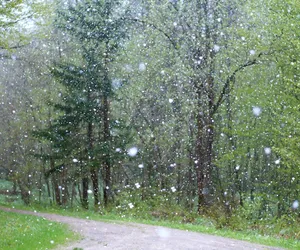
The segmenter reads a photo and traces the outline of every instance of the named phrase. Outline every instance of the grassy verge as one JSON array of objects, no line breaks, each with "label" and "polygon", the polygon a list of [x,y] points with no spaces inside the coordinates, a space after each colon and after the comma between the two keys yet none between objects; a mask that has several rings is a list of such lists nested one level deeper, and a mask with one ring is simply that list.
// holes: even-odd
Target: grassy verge
[{"label": "grassy verge", "polygon": [[95,220],[99,220],[107,222],[121,223],[128,222],[141,223],[158,226],[163,226],[178,229],[191,231],[204,233],[226,237],[241,240],[249,241],[249,242],[261,244],[271,246],[280,247],[288,249],[300,249],[300,241],[291,239],[286,239],[278,237],[274,235],[263,235],[256,230],[251,230],[235,231],[228,229],[217,229],[214,225],[212,221],[206,218],[199,217],[192,223],[182,223],[179,221],[173,221],[163,220],[152,218],[143,218],[128,214],[120,216],[119,214],[113,213],[107,213],[101,214],[91,211],[85,211],[80,208],[70,209],[63,209],[55,207],[45,207],[38,205],[32,205],[31,207],[17,206],[17,208],[30,210],[35,211],[53,213],[80,218]]},{"label": "grassy verge", "polygon": [[0,250],[10,250],[12,249],[17,250],[30,249],[34,250],[53,249],[59,245],[64,244],[72,240],[78,239],[78,236],[76,235],[67,228],[67,226],[59,224],[60,223],[51,222],[45,219],[39,217],[8,212],[0,211],[0,233],[1,237],[0,244]]}]

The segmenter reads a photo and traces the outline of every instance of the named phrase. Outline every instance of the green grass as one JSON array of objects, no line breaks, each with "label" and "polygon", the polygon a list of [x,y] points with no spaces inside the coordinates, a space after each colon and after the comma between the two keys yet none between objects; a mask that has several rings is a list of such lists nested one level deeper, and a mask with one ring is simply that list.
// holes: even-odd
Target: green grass
[{"label": "green grass", "polygon": [[[90,210],[89,211],[83,210],[80,206],[72,208],[63,209],[59,207],[45,205],[41,205],[34,203],[29,207],[23,205],[20,197],[16,197],[16,200],[8,202],[6,195],[0,195],[0,204],[10,208],[12,207],[27,210],[52,213],[94,220],[99,220],[107,222],[120,223],[132,222],[137,223],[142,223],[152,225],[161,226],[210,234],[232,238],[270,246],[274,246],[289,249],[300,249],[300,241],[296,239],[300,233],[299,226],[285,223],[281,225],[280,222],[272,222],[269,226],[267,221],[259,223],[259,227],[254,230],[246,229],[251,226],[245,225],[242,230],[232,230],[229,228],[218,229],[214,221],[208,218],[197,216],[192,224],[181,223],[182,217],[176,217],[159,219],[152,216],[147,206],[141,204],[133,209],[126,209],[122,211],[118,211],[114,207],[111,212],[96,213]],[[0,184],[8,188],[11,183],[7,182],[0,182]],[[278,233],[282,229],[292,232],[290,234],[286,233],[282,234]],[[0,249],[6,249],[1,246],[0,244]],[[19,249],[17,248],[8,248],[11,249]],[[173,211],[172,208],[167,208]],[[235,222],[240,225],[240,222]],[[244,221],[241,223],[248,223]]]},{"label": "green grass", "polygon": [[221,236],[230,238],[234,239],[243,240],[254,243],[271,246],[280,247],[287,249],[300,249],[300,241],[295,240],[291,239],[285,239],[271,235],[264,235],[260,234],[257,230],[251,230],[235,231],[228,229],[217,229],[214,225],[212,221],[206,218],[198,217],[193,224],[186,224],[179,221],[173,221],[153,219],[147,218],[149,219],[136,218],[135,216],[128,214],[121,216],[117,214],[113,213],[107,213],[101,214],[91,211],[86,211],[80,208],[68,209],[63,209],[55,207],[46,207],[38,205],[32,205],[31,207],[19,206],[17,207],[20,208],[35,211],[52,213],[86,219],[97,220],[107,222],[120,223],[120,224],[128,222],[148,224],[148,225],[163,226],[178,229],[209,234]]},{"label": "green grass", "polygon": [[1,237],[0,244],[0,249],[3,250],[21,250],[28,249],[35,250],[52,249],[56,247],[61,244],[64,244],[72,240],[78,239],[78,235],[75,234],[68,229],[66,225],[61,225],[61,224],[49,221],[40,217],[33,216],[20,214],[9,212],[5,212],[0,210],[0,233]]},{"label": "green grass", "polygon": [[8,190],[12,189],[13,183],[9,181],[1,179],[0,180],[0,190]]}]

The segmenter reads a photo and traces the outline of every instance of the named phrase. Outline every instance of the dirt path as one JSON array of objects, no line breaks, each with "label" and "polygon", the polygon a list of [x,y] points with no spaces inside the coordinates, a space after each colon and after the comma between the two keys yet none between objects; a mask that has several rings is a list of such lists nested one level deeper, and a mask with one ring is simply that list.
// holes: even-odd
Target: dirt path
[{"label": "dirt path", "polygon": [[67,246],[60,247],[59,250],[72,250],[75,248],[81,248],[85,250],[98,250],[102,249],[113,250],[188,250],[194,249],[201,250],[261,250],[280,249],[250,243],[243,241],[230,239],[217,236],[166,228],[162,227],[131,223],[121,224],[107,223],[85,219],[81,219],[53,214],[41,213],[36,213],[28,211],[19,210],[0,207],[1,210],[41,216],[47,219],[63,223],[68,224],[72,230],[81,234],[83,238],[79,241]]}]

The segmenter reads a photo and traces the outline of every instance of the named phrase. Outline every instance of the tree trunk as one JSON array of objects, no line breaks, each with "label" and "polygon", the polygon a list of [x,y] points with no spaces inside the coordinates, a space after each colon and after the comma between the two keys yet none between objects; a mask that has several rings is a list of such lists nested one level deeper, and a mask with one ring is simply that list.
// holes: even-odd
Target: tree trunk
[{"label": "tree trunk", "polygon": [[[55,201],[57,205],[61,206],[61,199],[59,186],[58,181],[58,175],[57,173],[53,173],[52,178],[53,185],[55,198]],[[55,162],[53,158],[51,158],[50,161],[50,169],[54,169],[55,167]]]},{"label": "tree trunk", "polygon": [[201,214],[209,202],[211,183],[212,155],[213,151],[212,146],[213,146],[214,134],[213,114],[214,98],[214,90],[213,88],[214,80],[210,74],[206,79],[205,86],[205,90],[203,86],[199,87],[197,92],[198,104],[198,112],[196,118],[197,129],[196,148],[195,152],[196,158],[195,164],[197,180],[198,202],[198,212]]},{"label": "tree trunk", "polygon": [[89,181],[88,177],[87,177],[84,172],[84,176],[82,178],[82,206],[84,209],[88,209],[88,191]]},{"label": "tree trunk", "polygon": [[94,205],[96,210],[98,208],[100,203],[99,200],[99,191],[98,174],[97,169],[93,167],[91,167],[90,171],[91,175],[91,179],[93,187],[94,201]]},{"label": "tree trunk", "polygon": [[69,196],[68,187],[67,177],[68,175],[68,171],[66,166],[64,166],[62,172],[62,188],[61,192],[62,198],[62,205],[65,206],[67,205]]},{"label": "tree trunk", "polygon": [[109,202],[109,198],[111,185],[111,169],[109,147],[110,136],[109,121],[109,108],[108,93],[105,93],[103,103],[103,121],[104,129],[103,133],[104,137],[104,142],[106,145],[106,149],[104,163],[104,202],[105,206],[107,206]]},{"label": "tree trunk", "polygon": [[[92,165],[90,167],[90,174],[93,187],[94,203],[95,208],[96,210],[98,205],[99,207],[99,187],[98,178],[97,169],[94,165],[94,146],[93,129],[93,125],[91,121],[88,124],[87,132],[88,142],[88,151],[89,161],[92,161]],[[90,94],[89,92],[88,99],[89,99],[88,102],[90,102]]]},{"label": "tree trunk", "polygon": [[112,89],[111,88],[111,84],[109,78],[109,71],[108,66],[110,61],[109,54],[109,40],[107,40],[106,43],[106,55],[104,59],[104,64],[105,68],[104,77],[103,100],[103,141],[105,145],[104,172],[104,203],[107,208],[109,201],[109,197],[111,194],[111,178],[110,145],[110,122],[109,118],[110,110],[109,97],[111,94]]}]

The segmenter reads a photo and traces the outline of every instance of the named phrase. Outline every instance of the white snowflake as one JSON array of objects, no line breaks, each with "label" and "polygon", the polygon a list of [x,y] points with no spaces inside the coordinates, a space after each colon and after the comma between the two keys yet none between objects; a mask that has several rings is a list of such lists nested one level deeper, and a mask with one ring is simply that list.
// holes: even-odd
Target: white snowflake
[{"label": "white snowflake", "polygon": [[138,148],[137,147],[133,147],[131,148],[127,151],[127,154],[132,157],[136,156],[138,152]]},{"label": "white snowflake", "polygon": [[139,66],[139,71],[145,71],[146,69],[146,64],[144,63],[140,63]]},{"label": "white snowflake", "polygon": [[297,209],[299,206],[299,202],[296,200],[295,200],[292,205],[293,210],[294,209]]},{"label": "white snowflake", "polygon": [[262,112],[260,107],[253,107],[252,112],[253,110],[253,114],[256,116],[259,116],[261,113]]},{"label": "white snowflake", "polygon": [[272,154],[271,153],[271,148],[267,147],[263,149],[265,150],[264,151],[266,155]]}]

